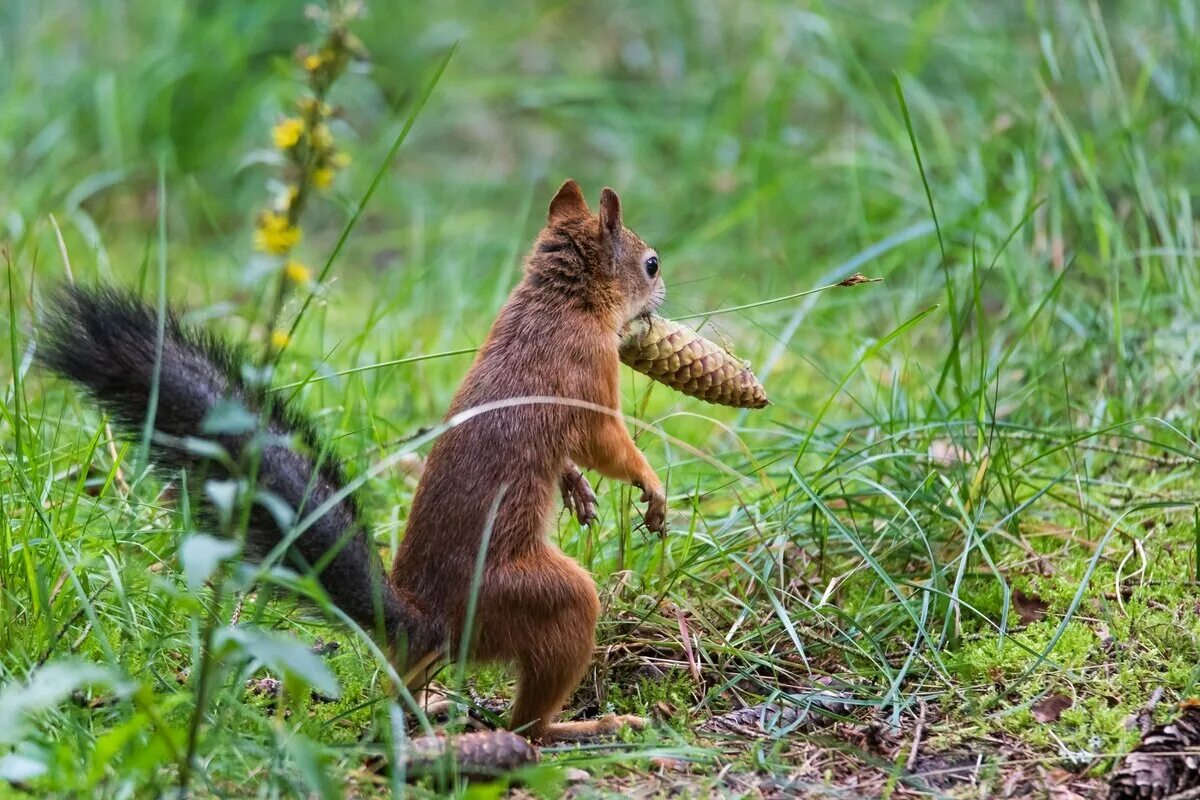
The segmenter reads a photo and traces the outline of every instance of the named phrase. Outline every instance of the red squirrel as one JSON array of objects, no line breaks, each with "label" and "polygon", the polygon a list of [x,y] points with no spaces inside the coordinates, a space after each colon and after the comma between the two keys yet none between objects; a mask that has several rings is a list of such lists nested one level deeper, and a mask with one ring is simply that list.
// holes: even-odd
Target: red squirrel
[{"label": "red squirrel", "polygon": [[594,404],[612,413],[546,402],[515,405],[480,414],[442,434],[429,454],[392,572],[393,585],[420,608],[437,608],[454,641],[462,634],[469,585],[482,535],[495,508],[474,625],[473,656],[479,660],[514,662],[520,675],[511,724],[538,739],[563,730],[550,724],[580,680],[591,659],[599,604],[591,575],[546,540],[556,486],[581,487],[576,464],[639,487],[648,506],[644,520],[652,531],[664,528],[665,498],[659,479],[630,436],[619,413],[619,336],[628,321],[657,309],[665,292],[657,254],[623,224],[619,197],[607,187],[601,194],[599,216],[592,214],[577,183],[568,180],[551,201],[547,222],[526,262],[525,276],[512,292],[449,409],[449,417],[481,404],[521,397],[554,397]]},{"label": "red squirrel", "polygon": [[[618,346],[622,329],[632,320],[655,311],[665,294],[657,253],[623,224],[620,199],[606,187],[594,215],[577,184],[569,180],[556,192],[524,270],[447,412],[447,420],[460,420],[438,438],[429,454],[389,577],[385,576],[342,471],[310,423],[290,407],[242,377],[248,355],[210,335],[185,328],[172,313],[162,324],[154,310],[132,296],[109,288],[64,288],[51,300],[38,355],[47,367],[80,384],[129,431],[141,430],[149,414],[157,434],[152,441],[160,465],[227,473],[228,463],[209,462],[180,443],[188,436],[214,439],[238,466],[254,460],[258,485],[295,508],[297,521],[325,509],[302,530],[286,553],[289,561],[304,570],[321,564],[318,580],[333,603],[387,646],[401,671],[421,671],[445,655],[454,656],[468,627],[471,660],[512,664],[519,674],[511,727],[534,740],[586,737],[641,723],[640,718],[611,716],[587,722],[554,722],[591,661],[599,603],[592,576],[547,540],[556,489],[584,524],[595,515],[595,498],[576,464],[641,488],[647,528],[664,531],[666,502],[662,484],[631,438],[620,415]],[[264,555],[295,531],[257,502],[249,515],[246,537],[248,556]],[[232,401],[258,413],[262,421],[257,431],[223,431],[204,425],[212,409]],[[487,546],[473,621],[465,619],[476,563],[485,538]]]}]

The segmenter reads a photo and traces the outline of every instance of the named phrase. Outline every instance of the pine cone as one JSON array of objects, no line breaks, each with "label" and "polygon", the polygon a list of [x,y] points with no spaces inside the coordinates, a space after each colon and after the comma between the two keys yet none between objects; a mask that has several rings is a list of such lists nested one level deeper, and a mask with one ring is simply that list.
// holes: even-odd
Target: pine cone
[{"label": "pine cone", "polygon": [[538,760],[537,750],[522,736],[506,731],[484,731],[457,735],[447,738],[439,736],[426,736],[413,739],[402,749],[396,768],[402,769],[407,776],[414,777],[434,771],[442,758],[447,758],[447,744],[453,751],[453,764],[458,774],[468,778],[485,778],[492,777]]},{"label": "pine cone", "polygon": [[725,349],[686,326],[657,316],[634,320],[628,327],[620,350],[621,360],[634,369],[682,393],[712,403],[737,407],[762,408],[769,403],[764,389],[746,363],[734,356]]},{"label": "pine cone", "polygon": [[1181,715],[1175,721],[1154,727],[1126,757],[1110,778],[1110,800],[1156,800],[1200,786],[1200,703],[1189,701],[1183,703]]}]

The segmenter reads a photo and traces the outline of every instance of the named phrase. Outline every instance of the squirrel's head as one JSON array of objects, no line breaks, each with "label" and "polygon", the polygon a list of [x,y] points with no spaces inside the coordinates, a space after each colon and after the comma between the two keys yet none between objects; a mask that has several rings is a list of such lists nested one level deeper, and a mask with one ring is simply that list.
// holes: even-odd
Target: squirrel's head
[{"label": "squirrel's head", "polygon": [[539,236],[529,263],[529,277],[535,284],[562,294],[564,302],[574,302],[587,309],[611,315],[618,330],[634,318],[652,313],[665,298],[665,290],[657,252],[623,224],[620,201],[613,189],[605,188],[601,194],[599,215],[593,215],[578,184],[568,179],[550,202],[547,224]]}]

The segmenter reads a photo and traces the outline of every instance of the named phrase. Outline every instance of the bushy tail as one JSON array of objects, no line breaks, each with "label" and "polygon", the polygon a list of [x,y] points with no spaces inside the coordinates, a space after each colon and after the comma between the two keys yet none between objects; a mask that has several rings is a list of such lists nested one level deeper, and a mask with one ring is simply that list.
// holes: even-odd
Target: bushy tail
[{"label": "bushy tail", "polygon": [[[368,631],[384,631],[387,645],[421,657],[441,643],[427,619],[387,581],[380,560],[363,528],[352,496],[332,501],[346,484],[339,464],[327,457],[311,424],[281,402],[267,403],[264,393],[248,385],[240,374],[249,362],[241,353],[207,334],[185,329],[172,313],[161,321],[156,311],[129,294],[107,288],[63,288],[53,296],[39,343],[39,358],[45,366],[84,387],[127,431],[141,432],[149,415],[158,434],[151,443],[160,465],[198,467],[202,458],[182,446],[185,437],[200,437],[218,442],[236,463],[243,463],[253,441],[259,444],[256,485],[283,500],[300,520],[317,508],[329,508],[295,539],[288,556],[301,570],[323,564],[318,579],[333,603]],[[246,541],[251,554],[261,556],[279,544],[289,531],[260,503],[253,504]],[[263,419],[267,436],[259,437],[235,426],[205,425],[213,408],[222,403],[236,403]],[[207,463],[210,474],[221,469],[216,463]]]}]

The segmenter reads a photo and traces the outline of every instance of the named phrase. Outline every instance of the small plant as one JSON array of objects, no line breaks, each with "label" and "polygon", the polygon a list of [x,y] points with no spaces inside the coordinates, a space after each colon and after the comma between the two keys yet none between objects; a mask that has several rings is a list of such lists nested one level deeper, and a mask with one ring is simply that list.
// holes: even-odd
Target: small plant
[{"label": "small plant", "polygon": [[338,171],[349,165],[349,157],[337,148],[329,124],[336,111],[327,101],[331,88],[353,60],[366,58],[366,51],[359,39],[348,30],[348,25],[362,13],[362,4],[354,2],[328,9],[310,6],[307,13],[326,33],[316,48],[303,46],[296,51],[296,59],[305,74],[306,92],[296,100],[296,114],[278,121],[272,132],[273,144],[286,158],[284,182],[271,207],[259,213],[254,234],[254,248],[270,260],[272,271],[278,274],[269,320],[270,335],[264,363],[272,362],[289,343],[289,334],[278,325],[284,305],[293,287],[312,285],[312,271],[294,255],[303,235],[300,220],[310,198],[316,193],[330,188]]}]

